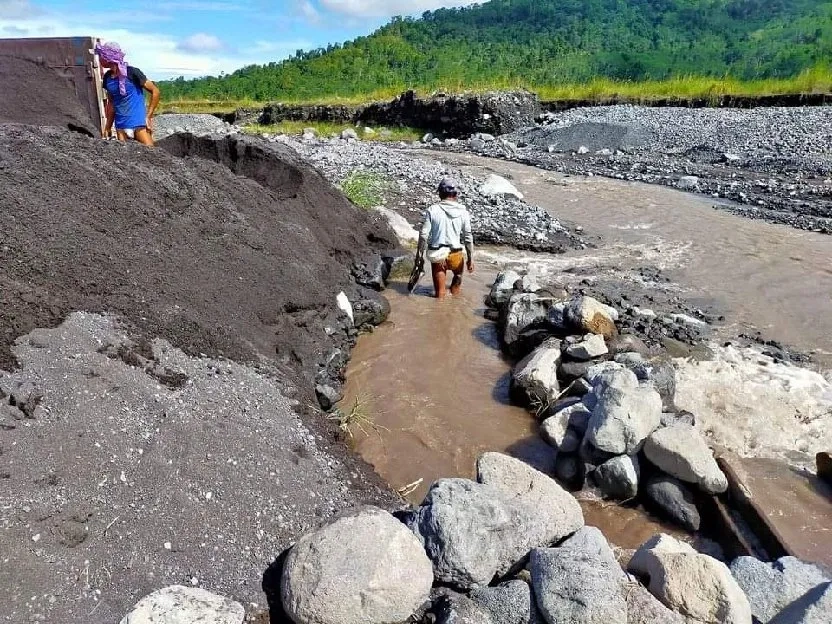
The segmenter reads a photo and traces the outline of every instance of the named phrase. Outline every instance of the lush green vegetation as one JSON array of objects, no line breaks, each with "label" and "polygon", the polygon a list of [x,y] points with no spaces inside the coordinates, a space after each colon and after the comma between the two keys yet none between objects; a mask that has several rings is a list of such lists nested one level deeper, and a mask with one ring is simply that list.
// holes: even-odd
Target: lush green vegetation
[{"label": "lush green vegetation", "polygon": [[298,121],[284,121],[273,125],[251,124],[244,126],[243,131],[252,134],[276,134],[301,135],[306,128],[313,128],[319,137],[332,137],[340,135],[346,129],[354,129],[360,140],[369,140],[381,142],[394,142],[403,141],[410,142],[418,140],[424,135],[424,131],[407,127],[385,128],[374,128],[369,126],[359,127],[346,123]]},{"label": "lush green vegetation", "polygon": [[396,18],[370,36],[316,50],[298,52],[293,58],[260,66],[248,66],[226,76],[187,81],[182,78],[162,84],[166,99],[229,101],[313,101],[362,98],[385,99],[408,88],[454,91],[522,86],[567,95],[575,93],[575,86],[606,78],[614,91],[646,80],[648,85],[681,86],[678,76],[730,77],[742,81],[791,78],[810,68],[829,77],[830,73],[824,66],[832,57],[832,0],[493,0],[480,5],[425,13],[420,19]]}]

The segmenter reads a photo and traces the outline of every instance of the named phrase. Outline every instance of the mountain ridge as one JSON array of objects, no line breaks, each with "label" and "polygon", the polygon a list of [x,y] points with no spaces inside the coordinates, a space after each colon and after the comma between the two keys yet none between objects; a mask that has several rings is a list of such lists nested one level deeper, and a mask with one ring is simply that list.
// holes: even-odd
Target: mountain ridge
[{"label": "mountain ridge", "polygon": [[623,80],[660,80],[681,75],[730,76],[746,79],[790,77],[832,60],[832,0],[490,0],[484,4],[426,12],[419,18],[396,18],[369,35],[340,44],[303,52],[282,61],[242,68],[226,76],[187,80],[181,78],[163,83],[166,99],[309,99],[367,94],[380,90],[431,89],[457,90],[480,86],[536,86],[586,82],[596,78]]}]

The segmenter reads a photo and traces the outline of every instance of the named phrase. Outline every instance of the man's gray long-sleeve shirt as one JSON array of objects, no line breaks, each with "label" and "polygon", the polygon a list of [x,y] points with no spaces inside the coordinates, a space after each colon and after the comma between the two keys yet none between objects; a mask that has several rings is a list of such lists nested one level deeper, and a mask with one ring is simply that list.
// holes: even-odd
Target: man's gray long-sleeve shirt
[{"label": "man's gray long-sleeve shirt", "polygon": [[463,204],[450,200],[444,200],[432,206],[426,211],[421,229],[421,238],[427,242],[428,248],[436,248],[446,246],[456,249],[466,248],[470,254],[473,250],[473,238],[470,213]]}]

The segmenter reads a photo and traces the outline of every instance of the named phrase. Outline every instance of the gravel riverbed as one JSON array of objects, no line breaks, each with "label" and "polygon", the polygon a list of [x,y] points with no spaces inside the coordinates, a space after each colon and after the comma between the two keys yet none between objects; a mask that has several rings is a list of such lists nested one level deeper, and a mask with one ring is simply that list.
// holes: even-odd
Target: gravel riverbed
[{"label": "gravel riverbed", "polygon": [[636,106],[578,108],[564,113],[545,113],[540,124],[496,139],[476,137],[464,143],[442,142],[436,149],[467,150],[492,157],[505,158],[568,174],[595,175],[669,186],[713,197],[717,208],[806,230],[832,233],[832,107],[729,109],[657,108]]}]

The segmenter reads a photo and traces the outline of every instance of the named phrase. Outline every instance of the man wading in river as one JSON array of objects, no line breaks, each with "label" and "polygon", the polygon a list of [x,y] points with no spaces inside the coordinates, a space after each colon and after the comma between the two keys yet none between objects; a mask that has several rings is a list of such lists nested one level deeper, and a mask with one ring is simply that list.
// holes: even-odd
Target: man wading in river
[{"label": "man wading in river", "polygon": [[[103,84],[108,96],[106,111],[106,125],[103,138],[109,138],[114,124],[119,141],[126,141],[128,137],[127,131],[132,130],[134,139],[143,144],[153,146],[153,116],[160,99],[160,91],[152,81],[148,80],[142,71],[126,63],[124,53],[116,43],[96,44],[95,51],[100,59],[101,65],[107,69],[103,77]],[[146,89],[151,95],[150,107],[146,107],[144,93]]]},{"label": "man wading in river", "polygon": [[427,258],[431,263],[432,274],[436,298],[443,299],[446,294],[447,271],[454,273],[450,289],[451,295],[458,295],[461,289],[465,262],[463,247],[467,255],[467,268],[469,272],[474,272],[473,253],[473,239],[470,214],[465,206],[457,202],[458,186],[452,178],[444,178],[440,183],[438,189],[440,203],[433,205],[426,211],[420,234],[417,252],[417,262],[426,251]]}]

